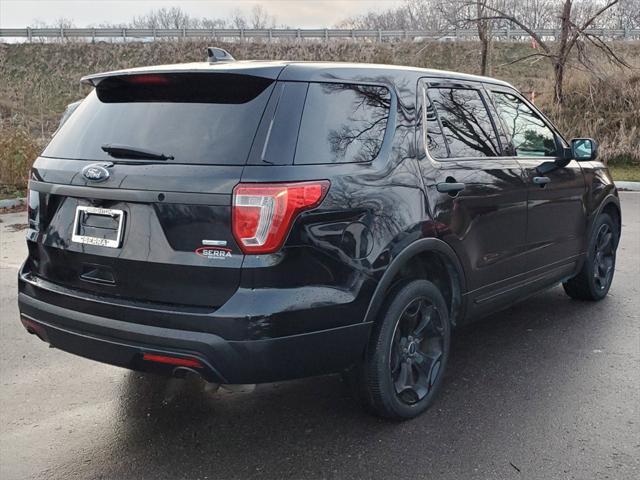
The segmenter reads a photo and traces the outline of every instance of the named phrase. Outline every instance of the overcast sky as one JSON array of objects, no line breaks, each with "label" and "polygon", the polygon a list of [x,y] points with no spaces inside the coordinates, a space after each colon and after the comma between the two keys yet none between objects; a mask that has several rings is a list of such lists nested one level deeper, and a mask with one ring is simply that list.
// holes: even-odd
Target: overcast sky
[{"label": "overcast sky", "polygon": [[261,1],[249,0],[193,0],[175,1],[129,0],[0,0],[0,28],[23,28],[32,24],[38,20],[48,23],[53,23],[60,18],[72,19],[76,26],[87,26],[106,22],[113,23],[128,22],[133,16],[143,14],[152,9],[164,7],[179,6],[193,16],[219,18],[228,17],[232,11],[238,8],[247,12],[256,4],[260,4],[276,17],[277,24],[286,24],[293,27],[312,28],[330,27],[347,17],[373,10],[381,10],[401,4],[403,0],[265,0]]}]

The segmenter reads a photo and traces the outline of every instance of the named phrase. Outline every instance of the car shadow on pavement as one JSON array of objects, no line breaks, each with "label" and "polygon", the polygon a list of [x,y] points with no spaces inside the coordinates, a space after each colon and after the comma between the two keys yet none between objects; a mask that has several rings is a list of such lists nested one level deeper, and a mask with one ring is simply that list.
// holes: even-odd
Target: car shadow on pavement
[{"label": "car shadow on pavement", "polygon": [[[441,395],[427,413],[410,422],[395,423],[372,417],[362,411],[349,386],[339,375],[319,377],[259,386],[250,393],[207,392],[198,379],[173,380],[132,372],[126,377],[121,396],[118,422],[121,426],[112,446],[113,455],[123,455],[127,460],[110,466],[116,471],[102,472],[108,477],[134,472],[142,476],[150,464],[171,476],[245,477],[263,471],[275,477],[320,476],[346,470],[366,472],[369,455],[390,455],[385,463],[389,475],[403,461],[425,462],[431,458],[429,472],[450,471],[451,465],[432,463],[448,449],[467,449],[470,462],[487,453],[489,432],[510,435],[535,424],[536,428],[556,428],[541,413],[559,389],[570,388],[577,380],[570,375],[581,363],[581,352],[595,347],[597,340],[584,335],[585,331],[606,333],[612,326],[606,317],[608,299],[596,304],[571,301],[557,288],[482,321],[460,329],[454,337],[451,359]],[[421,449],[403,452],[403,447],[411,438],[420,439]]]}]

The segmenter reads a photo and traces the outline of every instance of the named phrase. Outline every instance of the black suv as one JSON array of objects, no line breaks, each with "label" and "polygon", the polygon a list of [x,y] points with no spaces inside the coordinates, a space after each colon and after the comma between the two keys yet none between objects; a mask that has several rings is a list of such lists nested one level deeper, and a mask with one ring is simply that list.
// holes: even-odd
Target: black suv
[{"label": "black suv", "polygon": [[366,405],[377,415],[408,419],[427,409],[441,386],[449,353],[452,328],[491,313],[560,282],[571,297],[587,300],[603,299],[611,285],[621,224],[619,197],[607,168],[596,159],[597,143],[589,138],[566,142],[554,126],[510,84],[489,78],[409,67],[338,63],[232,61],[224,52],[211,50],[210,62],[131,69],[88,76],[81,81],[95,87],[64,123],[33,166],[30,180],[28,258],[19,273],[19,309],[25,328],[57,348],[99,361],[134,369],[177,375],[193,372],[214,383],[260,383],[342,371],[353,372]]}]

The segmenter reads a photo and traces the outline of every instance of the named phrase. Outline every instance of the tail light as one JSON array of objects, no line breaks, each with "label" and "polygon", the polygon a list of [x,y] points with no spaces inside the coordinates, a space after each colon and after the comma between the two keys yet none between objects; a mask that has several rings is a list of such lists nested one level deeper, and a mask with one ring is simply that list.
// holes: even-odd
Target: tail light
[{"label": "tail light", "polygon": [[239,184],[234,188],[233,197],[232,223],[234,236],[244,253],[261,254],[271,253],[278,250],[284,242],[292,224],[298,214],[303,211],[316,207],[320,204],[329,188],[330,183],[326,180],[305,182],[269,184]]},{"label": "tail light", "polygon": [[167,75],[149,74],[143,74],[141,75],[134,75],[122,78],[127,82],[132,84],[149,85],[166,85],[170,83],[170,79]]},{"label": "tail light", "polygon": [[40,221],[39,212],[40,208],[39,203],[39,193],[36,191],[34,191],[29,188],[28,192],[27,201],[27,213],[29,228],[36,230],[38,230]]}]

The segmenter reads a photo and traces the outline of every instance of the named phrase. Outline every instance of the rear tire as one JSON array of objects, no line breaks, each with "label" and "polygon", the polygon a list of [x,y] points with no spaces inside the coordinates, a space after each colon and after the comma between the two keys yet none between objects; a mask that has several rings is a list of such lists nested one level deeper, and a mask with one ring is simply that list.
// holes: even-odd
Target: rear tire
[{"label": "rear tire", "polygon": [[364,360],[359,372],[360,389],[366,407],[373,413],[382,417],[399,420],[413,418],[429,408],[441,387],[450,349],[450,325],[447,307],[442,295],[434,284],[425,280],[415,280],[393,291],[376,322]]},{"label": "rear tire", "polygon": [[598,301],[606,296],[610,288],[615,270],[616,249],[618,244],[618,227],[610,215],[603,213],[597,217],[589,243],[586,258],[580,272],[574,277],[563,283],[564,290],[571,298],[590,301]]}]

